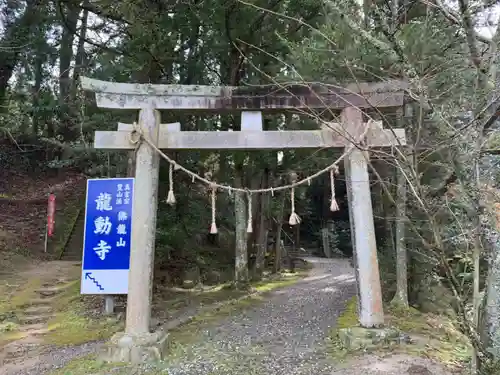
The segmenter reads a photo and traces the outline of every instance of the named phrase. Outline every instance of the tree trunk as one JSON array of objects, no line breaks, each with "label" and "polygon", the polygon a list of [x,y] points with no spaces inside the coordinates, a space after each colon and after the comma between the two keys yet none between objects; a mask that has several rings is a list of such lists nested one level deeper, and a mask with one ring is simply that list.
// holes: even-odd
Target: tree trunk
[{"label": "tree trunk", "polygon": [[275,238],[275,251],[274,272],[278,274],[281,270],[282,260],[282,255],[281,236],[283,225],[283,219],[285,203],[285,199],[286,195],[282,192],[281,194],[279,207],[276,219],[276,230],[274,238]]},{"label": "tree trunk", "polygon": [[[86,64],[86,58],[85,41],[87,32],[89,11],[85,7],[81,19],[81,23],[79,35],[78,40],[77,52],[75,58],[75,64],[73,76],[72,88],[72,92],[71,96],[73,101],[73,103],[77,103],[78,83],[83,71]],[[83,6],[88,5],[88,0],[84,0]]]},{"label": "tree trunk", "polygon": [[[492,216],[495,216],[495,226],[486,231],[489,242],[488,273],[486,281],[486,286],[485,295],[482,300],[482,307],[478,313],[478,322],[480,325],[481,342],[491,355],[494,361],[500,362],[500,260],[500,204],[495,204],[495,211]],[[493,38],[491,52],[494,57],[491,62],[490,71],[490,82],[497,82],[498,48],[500,33],[498,28]],[[490,96],[490,100],[493,101],[496,94],[494,89]],[[480,370],[483,363],[479,362]]]},{"label": "tree trunk", "polygon": [[[395,239],[394,226],[394,220],[395,214],[393,204],[387,196],[381,192],[382,195],[383,207],[382,215],[384,216],[384,233],[383,233],[385,241],[384,245],[385,245],[388,252],[393,253],[396,251]],[[394,196],[396,192],[393,186],[398,183],[395,181],[395,177],[393,173],[389,173],[388,169],[390,168],[391,172],[395,172],[391,166],[385,166],[384,171],[385,175],[381,175],[383,182],[381,183],[386,183],[387,188],[392,196]]]},{"label": "tree trunk", "polygon": [[295,238],[295,242],[294,240],[292,247],[292,251],[288,253],[289,265],[290,271],[291,273],[295,273],[295,261],[298,253],[299,255],[300,253],[300,224],[298,224],[292,227],[292,236],[296,237]]},{"label": "tree trunk", "polygon": [[332,256],[332,250],[330,246],[329,235],[329,229],[327,225],[327,222],[325,221],[321,230],[321,236],[322,242],[323,252],[326,258],[331,258]]},{"label": "tree trunk", "polygon": [[[235,222],[235,283],[237,287],[245,287],[248,283],[249,278],[248,267],[247,238],[247,220],[246,209],[247,203],[245,194],[242,192],[234,192]],[[240,164],[235,167],[235,184],[237,188],[243,186],[243,168]]]},{"label": "tree trunk", "polygon": [[[26,5],[26,9],[22,16],[11,24],[7,26],[3,33],[3,37],[0,43],[6,46],[21,46],[30,45],[32,36],[39,23],[40,13],[43,12],[42,0],[28,0]],[[4,48],[0,50],[0,104],[0,112],[5,111],[8,107],[5,103],[9,81],[19,61],[21,48]]]},{"label": "tree trunk", "polygon": [[486,282],[486,293],[484,299],[484,305],[481,315],[481,341],[485,348],[489,350],[489,351],[494,359],[500,358],[500,313],[499,309],[500,303],[500,252],[498,249],[500,246],[500,239],[497,238],[494,245],[496,248],[490,256],[488,274]]},{"label": "tree trunk", "polygon": [[396,293],[392,301],[404,307],[409,307],[408,296],[408,286],[407,282],[408,278],[407,263],[407,255],[405,233],[406,207],[406,180],[402,170],[396,168],[396,182],[397,186],[396,199],[396,239],[395,243],[396,255]]},{"label": "tree trunk", "polygon": [[367,31],[370,27],[370,19],[369,15],[370,15],[371,2],[372,4],[371,0],[363,0],[363,17],[364,15],[363,23],[366,30],[367,28]]},{"label": "tree trunk", "polygon": [[[257,250],[255,266],[255,277],[260,280],[262,276],[264,270],[265,262],[265,255],[267,248],[268,226],[269,197],[269,194],[259,194],[259,216],[256,218],[259,222],[258,226],[258,230],[256,238],[257,242]],[[269,168],[265,168],[263,173],[261,187],[266,189],[269,185],[269,181],[270,173]]]},{"label": "tree trunk", "polygon": [[[408,287],[408,257],[406,245],[406,229],[405,225],[406,219],[407,183],[404,171],[401,165],[395,169],[395,180],[396,184],[395,199],[395,237],[394,246],[396,258],[396,292],[392,302],[405,308],[409,308]],[[396,112],[396,127],[404,127],[404,115],[405,111],[410,113],[411,109],[408,105],[406,108],[398,108]],[[406,153],[406,160],[410,159],[410,154]],[[390,240],[394,240],[393,235]],[[394,179],[394,173],[391,177]]]},{"label": "tree trunk", "polygon": [[71,141],[75,139],[76,132],[72,107],[71,92],[72,82],[70,78],[71,63],[73,58],[73,51],[74,31],[77,27],[79,12],[79,7],[69,3],[67,5],[67,13],[65,16],[65,23],[63,26],[63,30],[60,43],[59,76],[59,105],[60,133],[66,141]]},{"label": "tree trunk", "polygon": [[42,52],[38,51],[36,56],[34,69],[35,73],[35,83],[33,87],[33,95],[32,104],[33,108],[32,115],[32,132],[35,137],[38,136],[40,125],[40,104],[39,106],[40,98],[40,91],[42,83],[43,77],[43,63]]},{"label": "tree trunk", "polygon": [[321,223],[321,231],[320,229],[321,237],[321,244],[324,255],[328,258],[331,258],[332,254],[332,250],[330,246],[329,235],[329,220],[331,214],[330,207],[331,193],[330,189],[322,188],[323,193],[322,208],[321,212],[322,216]]}]

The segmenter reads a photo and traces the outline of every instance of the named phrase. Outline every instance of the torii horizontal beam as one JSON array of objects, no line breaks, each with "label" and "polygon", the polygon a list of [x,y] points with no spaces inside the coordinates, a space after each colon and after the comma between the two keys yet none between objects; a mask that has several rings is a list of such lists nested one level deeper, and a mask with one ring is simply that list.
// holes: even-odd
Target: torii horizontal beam
[{"label": "torii horizontal beam", "polygon": [[81,85],[84,90],[96,92],[97,107],[120,109],[139,109],[149,107],[157,109],[188,110],[198,110],[212,112],[243,110],[261,110],[265,111],[276,110],[310,109],[327,108],[333,110],[338,110],[348,107],[368,108],[379,107],[398,107],[403,105],[405,85],[402,81],[389,81],[377,83],[359,83],[350,85],[346,88],[325,84],[291,84],[245,87],[186,85],[168,85],[134,84],[109,82],[81,77]]},{"label": "torii horizontal beam", "polygon": [[[215,150],[219,149],[232,150],[276,150],[302,148],[331,148],[348,146],[352,140],[345,135],[341,125],[334,123],[325,124],[322,130],[274,131],[263,131],[260,119],[252,121],[242,121],[242,131],[180,131],[180,124],[176,123],[170,124],[161,124],[158,145],[159,149],[182,150],[198,149],[203,150]],[[95,131],[94,147],[98,149],[119,150],[133,150],[136,146],[129,141],[133,127],[129,124],[119,123],[118,131]],[[371,123],[371,127],[366,136],[366,147],[385,147],[406,145],[406,141],[404,129],[383,129],[381,122]],[[255,112],[243,112],[244,116],[255,115]]]}]

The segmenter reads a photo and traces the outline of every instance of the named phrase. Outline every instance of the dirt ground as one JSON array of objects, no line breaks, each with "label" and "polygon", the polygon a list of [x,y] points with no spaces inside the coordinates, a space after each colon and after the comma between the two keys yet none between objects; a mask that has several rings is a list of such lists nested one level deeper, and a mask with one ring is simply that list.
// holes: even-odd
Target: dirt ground
[{"label": "dirt ground", "polygon": [[[0,274],[8,274],[40,261],[57,258],[57,246],[65,236],[66,227],[71,218],[67,217],[68,211],[73,209],[83,197],[85,186],[85,179],[83,175],[70,171],[61,172],[54,175],[38,175],[3,169],[0,173]],[[48,252],[44,253],[45,233],[47,218],[47,200],[50,192],[56,194],[56,211],[55,236],[49,240]]]},{"label": "dirt ground", "polygon": [[456,372],[447,369],[443,366],[429,359],[403,354],[388,354],[384,356],[379,356],[371,354],[366,354],[361,357],[348,361],[343,367],[331,373],[331,375],[451,375]]}]

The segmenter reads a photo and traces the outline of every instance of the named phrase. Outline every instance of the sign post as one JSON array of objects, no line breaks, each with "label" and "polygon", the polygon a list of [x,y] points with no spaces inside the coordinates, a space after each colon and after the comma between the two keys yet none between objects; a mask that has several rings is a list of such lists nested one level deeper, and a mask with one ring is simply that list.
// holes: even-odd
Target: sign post
[{"label": "sign post", "polygon": [[48,200],[48,205],[47,226],[47,233],[49,237],[52,237],[54,233],[55,219],[55,210],[56,198],[54,194],[50,193]]},{"label": "sign post", "polygon": [[44,251],[47,252],[48,246],[48,238],[53,236],[54,232],[55,222],[55,209],[56,199],[55,194],[51,193],[50,192],[48,199],[47,218],[47,222],[45,234],[45,242]]},{"label": "sign post", "polygon": [[90,179],[87,183],[86,208],[84,232],[84,245],[82,267],[81,294],[99,294],[103,295],[120,294],[127,294],[130,263],[132,206],[134,190],[134,178],[108,178],[104,179]]}]

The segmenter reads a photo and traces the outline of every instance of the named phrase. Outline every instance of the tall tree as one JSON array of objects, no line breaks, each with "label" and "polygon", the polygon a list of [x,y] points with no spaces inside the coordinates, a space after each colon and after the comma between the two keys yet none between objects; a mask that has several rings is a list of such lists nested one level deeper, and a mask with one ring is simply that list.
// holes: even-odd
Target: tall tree
[{"label": "tall tree", "polygon": [[[7,2],[2,10],[5,20],[3,37],[0,41],[0,103],[2,103],[0,111],[6,110],[5,102],[8,86],[15,69],[20,61],[22,51],[30,45],[30,40],[35,31],[40,20],[40,14],[43,10],[44,0],[27,0],[25,4],[14,2]],[[20,16],[16,16],[23,7],[24,4],[25,6]]]}]

